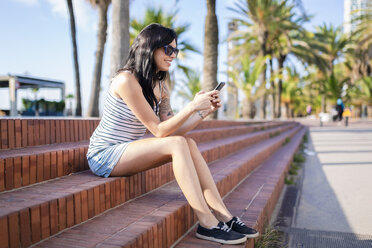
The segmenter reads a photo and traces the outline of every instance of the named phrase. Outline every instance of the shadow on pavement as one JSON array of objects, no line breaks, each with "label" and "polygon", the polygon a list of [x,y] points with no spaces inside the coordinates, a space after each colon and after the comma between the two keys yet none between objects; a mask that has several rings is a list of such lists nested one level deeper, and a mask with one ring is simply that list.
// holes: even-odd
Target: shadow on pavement
[{"label": "shadow on pavement", "polygon": [[[287,186],[275,224],[278,228],[286,234],[286,243],[291,247],[335,247],[339,248],[350,247],[372,247],[372,236],[355,234],[342,208],[338,198],[325,173],[325,166],[344,165],[372,165],[372,162],[322,162],[319,156],[331,156],[331,153],[339,154],[352,152],[336,150],[331,146],[346,146],[338,143],[338,140],[327,140],[325,137],[324,141],[331,142],[327,146],[329,150],[318,151],[313,156],[305,154],[306,160],[302,166],[302,171],[295,185]],[[318,129],[310,131],[314,134],[308,135],[309,140],[307,149],[315,152],[314,142],[311,135],[317,135],[317,148],[319,143],[322,144],[323,138],[321,133],[332,133],[336,132],[357,133],[367,132],[371,135],[372,129],[348,130],[321,130]],[[359,150],[353,152],[372,153],[372,150]],[[350,141],[346,139],[340,143]],[[335,158],[335,161],[340,160]]]}]

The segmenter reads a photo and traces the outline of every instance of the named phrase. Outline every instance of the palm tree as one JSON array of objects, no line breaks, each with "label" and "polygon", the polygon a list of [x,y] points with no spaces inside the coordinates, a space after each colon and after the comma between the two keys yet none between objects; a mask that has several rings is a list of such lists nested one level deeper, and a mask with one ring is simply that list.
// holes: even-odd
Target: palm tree
[{"label": "palm tree", "polygon": [[[256,56],[265,56],[273,54],[273,48],[271,47],[275,38],[276,38],[275,34],[280,33],[287,27],[287,19],[291,17],[292,13],[286,9],[287,0],[282,1],[272,0],[238,0],[235,4],[235,8],[228,8],[241,16],[235,19],[239,26],[245,28],[244,32],[238,30],[236,38],[242,40],[242,45],[237,47],[236,49],[243,49],[239,52],[245,53],[250,51],[244,51],[244,48],[248,48],[250,50],[254,50],[257,52]],[[266,102],[267,94],[263,94],[262,104],[261,117],[266,119]],[[262,85],[266,85],[266,66],[262,71],[260,82]],[[275,86],[273,82],[271,91],[275,94]],[[248,44],[253,42],[254,45]]]},{"label": "palm tree", "polygon": [[81,98],[79,70],[78,55],[77,45],[76,36],[75,19],[74,14],[72,0],[67,0],[67,4],[69,12],[70,20],[70,26],[72,42],[73,50],[74,69],[75,75],[75,92],[76,90],[75,98],[76,102],[75,115],[77,116],[81,116],[82,114]]},{"label": "palm tree", "polygon": [[[249,40],[253,39],[248,36],[253,36],[256,41],[259,48],[259,55],[264,57],[270,54],[270,50],[268,47],[268,41],[270,30],[272,23],[272,17],[275,11],[275,7],[276,1],[274,0],[257,1],[258,0],[240,0],[235,3],[235,8],[231,8],[229,9],[239,14],[241,18],[234,19],[239,25],[247,28],[246,31],[250,33],[241,37]],[[264,93],[262,101],[261,118],[266,118],[266,101],[267,95]],[[260,82],[262,85],[266,85],[266,65],[262,72]]]},{"label": "palm tree", "polygon": [[351,36],[352,40],[351,47],[348,54],[347,62],[351,70],[351,82],[354,87],[351,93],[353,96],[353,101],[359,105],[365,104],[372,105],[372,4],[368,3],[365,8],[356,11],[356,17],[352,19],[352,24],[355,25],[355,29]]},{"label": "palm tree", "polygon": [[[312,99],[304,94],[303,87],[299,87],[300,81],[301,79],[299,73],[293,68],[287,67],[283,69],[286,71],[284,78],[285,79],[283,85],[282,97],[286,110],[286,114],[287,118],[292,118],[296,115],[303,112],[306,107],[306,105],[311,103]],[[314,104],[310,104],[312,105],[314,106]]]},{"label": "palm tree", "polygon": [[[217,69],[218,60],[217,62],[218,56],[218,46],[219,42],[218,37],[218,26],[216,12],[215,10],[216,0],[206,0],[207,8],[207,13],[205,21],[204,42],[204,46],[203,55],[204,59],[203,64],[203,75],[202,86],[203,90],[208,91],[213,90],[217,83],[217,75],[218,67]],[[215,119],[217,118],[217,111],[210,115],[210,118]]]},{"label": "palm tree", "polygon": [[184,80],[183,84],[184,83],[182,88],[178,91],[178,95],[182,96],[183,97],[188,101],[192,101],[196,94],[200,91],[201,91],[201,87],[200,72],[197,70],[189,69],[184,71],[187,80]]},{"label": "palm tree", "polygon": [[[277,16],[275,17],[276,21],[276,26],[274,26],[271,41],[271,47],[272,57],[276,58],[278,65],[278,70],[281,74],[285,72],[284,68],[284,64],[289,54],[295,54],[295,46],[298,50],[302,46],[304,41],[303,36],[304,30],[302,26],[306,20],[307,22],[309,19],[306,15],[297,17],[294,13],[294,5],[288,4],[287,5],[287,1],[283,1],[279,6],[276,12]],[[277,109],[275,111],[275,117],[280,118],[281,116],[281,96],[283,80],[282,81],[283,75],[278,78],[277,102],[273,104],[277,106]],[[273,88],[275,87],[273,84]]]},{"label": "palm tree", "polygon": [[[317,56],[323,59],[326,63],[326,72],[325,76],[326,78],[325,82],[331,82],[334,78],[334,67],[338,59],[342,57],[345,52],[349,41],[347,36],[342,33],[342,27],[335,27],[332,25],[326,26],[328,25],[324,24],[317,27],[317,31],[315,32],[314,41],[311,46],[316,49]],[[322,111],[325,112],[326,110],[326,85],[323,85],[322,100]]]},{"label": "palm tree", "polygon": [[239,58],[239,62],[235,63],[233,67],[235,69],[229,72],[229,77],[231,77],[237,88],[239,88],[244,93],[245,97],[243,104],[242,114],[244,118],[255,118],[256,112],[255,101],[260,98],[264,94],[265,90],[265,85],[261,84],[257,84],[260,76],[265,67],[266,60],[269,59],[269,56],[262,57],[262,56],[257,57],[254,61],[250,58],[248,54],[245,54]]},{"label": "palm tree", "polygon": [[102,66],[104,51],[104,47],[106,42],[107,32],[107,11],[110,4],[112,0],[89,0],[89,2],[92,6],[97,8],[98,10],[99,21],[98,22],[98,38],[97,47],[93,77],[91,92],[88,109],[88,116],[92,116],[97,117],[99,116],[99,98],[101,87],[100,85],[101,83]]},{"label": "palm tree", "polygon": [[129,42],[130,38],[129,31],[129,0],[112,0],[112,40],[110,68],[110,78],[114,77],[117,71],[124,66],[124,64],[129,52]]}]

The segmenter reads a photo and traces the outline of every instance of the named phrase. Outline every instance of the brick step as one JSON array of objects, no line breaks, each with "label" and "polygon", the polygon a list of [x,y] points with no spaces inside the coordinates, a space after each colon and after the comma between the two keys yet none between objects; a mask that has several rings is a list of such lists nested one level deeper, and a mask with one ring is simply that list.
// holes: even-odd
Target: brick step
[{"label": "brick step", "polygon": [[[93,132],[98,125],[100,120],[99,118],[62,118],[48,117],[26,118],[0,117],[0,151],[9,149],[30,147],[51,144],[70,142],[88,141]],[[223,127],[239,125],[249,125],[249,123],[262,123],[260,122],[248,122],[226,121],[204,121],[194,129],[204,129],[214,127]]]},{"label": "brick step", "polygon": [[205,129],[199,129],[193,130],[187,133],[187,137],[193,138],[197,143],[205,142],[213,140],[220,139],[231,136],[235,136],[250,132],[261,131],[291,123],[294,122],[265,122],[267,123],[250,124],[246,123],[245,125],[236,125],[224,127],[216,127]]},{"label": "brick step", "polygon": [[220,127],[236,126],[245,125],[256,125],[266,123],[276,123],[280,121],[238,121],[218,120],[206,120],[202,122],[198,125],[198,126],[194,128],[194,130],[199,129],[217,128]]},{"label": "brick step", "polygon": [[31,147],[35,146],[68,142],[76,142],[85,140],[89,140],[89,139],[99,122],[99,118],[50,118],[47,117],[43,118],[1,118],[0,123],[0,145],[1,151],[8,149]]},{"label": "brick step", "polygon": [[[103,178],[97,177],[88,171],[79,173],[8,192],[4,192],[0,194],[0,221],[13,233],[11,230],[20,230],[31,225],[32,234],[32,240],[26,239],[28,244],[37,242],[57,232],[91,218],[108,209],[146,193],[174,179],[171,164],[169,163],[162,166],[128,177],[119,177]],[[272,137],[272,133],[278,133],[292,128],[295,124],[288,124],[283,126],[267,130],[200,144],[199,146],[202,153],[208,163],[221,158],[249,145]],[[27,236],[31,231],[29,230],[20,233]]]},{"label": "brick step", "polygon": [[[196,218],[183,196],[176,182],[172,182],[149,193],[108,211],[80,225],[74,227],[36,245],[36,247],[145,247],[168,247],[186,232],[195,222]],[[229,156],[225,156],[209,165],[214,178],[221,195],[224,195],[231,190],[234,186],[268,157],[276,150],[281,147],[287,138],[295,134],[301,128],[298,126],[292,126],[291,130],[288,130],[281,134],[239,151]]]},{"label": "brick step", "polygon": [[[89,169],[86,157],[89,141],[80,141],[78,142],[69,142],[46,145],[22,148],[4,150],[0,151],[0,192],[22,187],[45,181],[77,172]],[[270,122],[261,124],[247,125],[236,125],[232,127],[227,127],[223,126],[218,128],[200,129],[191,132],[187,136],[193,138],[198,143],[239,135],[259,130],[264,130],[286,124],[286,122]]]},{"label": "brick step", "polygon": [[[292,138],[290,143],[284,146],[277,151],[256,170],[245,178],[235,189],[224,198],[225,204],[234,216],[239,216],[247,225],[256,228],[261,234],[264,230],[264,225],[268,223],[284,185],[284,179],[289,167],[307,129],[303,128]],[[226,247],[220,244],[195,238],[196,227],[192,227],[186,235],[177,242],[174,247],[179,248],[206,247],[211,248]],[[233,247],[254,247],[254,239],[250,239],[244,244]]]},{"label": "brick step", "polygon": [[64,176],[68,175],[72,173],[89,169],[86,157],[86,155],[88,148],[88,141],[81,141],[79,142],[73,142],[40,146],[9,150],[0,152],[0,192],[10,190]]}]

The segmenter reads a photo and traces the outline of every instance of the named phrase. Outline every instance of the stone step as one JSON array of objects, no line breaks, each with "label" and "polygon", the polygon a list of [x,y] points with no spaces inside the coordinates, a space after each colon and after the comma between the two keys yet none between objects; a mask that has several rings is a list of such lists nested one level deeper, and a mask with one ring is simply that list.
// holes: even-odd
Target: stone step
[{"label": "stone step", "polygon": [[[196,218],[183,196],[176,182],[172,182],[151,192],[119,206],[104,213],[82,224],[64,231],[36,245],[36,247],[156,247],[169,247],[191,227],[196,222]],[[247,148],[241,149],[233,154],[226,154],[221,158],[209,164],[213,176],[221,195],[225,195],[247,175],[278,149],[292,136],[301,128],[297,125],[292,125],[290,129],[281,134],[277,135],[254,144]]]}]

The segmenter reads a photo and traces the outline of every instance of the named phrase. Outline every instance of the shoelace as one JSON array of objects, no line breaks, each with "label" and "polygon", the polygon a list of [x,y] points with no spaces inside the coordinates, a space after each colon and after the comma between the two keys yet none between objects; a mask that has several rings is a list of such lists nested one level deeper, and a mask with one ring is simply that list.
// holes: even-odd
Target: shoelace
[{"label": "shoelace", "polygon": [[217,226],[216,228],[220,229],[221,230],[226,232],[230,232],[231,228],[229,228],[227,224],[223,223],[225,224],[221,227]]},{"label": "shoelace", "polygon": [[[245,225],[238,216],[236,219],[238,220],[235,221],[238,225],[243,226]],[[232,225],[231,224],[231,226],[232,226]]]}]

